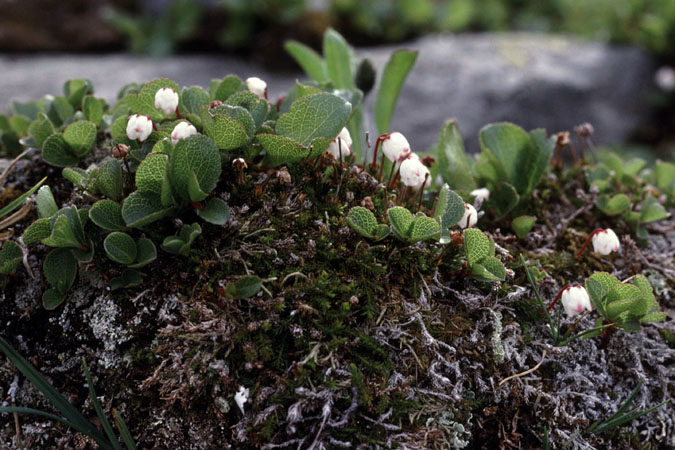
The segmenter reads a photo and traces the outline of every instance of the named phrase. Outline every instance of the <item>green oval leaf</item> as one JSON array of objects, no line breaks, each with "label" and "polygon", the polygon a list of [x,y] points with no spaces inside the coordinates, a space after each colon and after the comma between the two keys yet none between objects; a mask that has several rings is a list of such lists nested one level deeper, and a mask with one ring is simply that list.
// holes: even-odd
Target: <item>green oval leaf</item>
[{"label": "green oval leaf", "polygon": [[63,135],[64,139],[70,148],[73,154],[79,158],[81,158],[90,152],[95,143],[97,130],[94,123],[87,121],[79,121],[71,124],[64,130]]},{"label": "green oval leaf", "polygon": [[93,223],[106,230],[113,231],[122,230],[127,227],[122,216],[122,208],[119,203],[109,199],[105,199],[97,202],[89,209],[89,216]]},{"label": "green oval leaf", "polygon": [[104,248],[109,259],[115,262],[126,265],[132,264],[136,260],[137,250],[136,245],[132,237],[125,233],[121,232],[112,232],[104,239]]},{"label": "green oval leaf", "polygon": [[203,219],[208,222],[217,225],[224,225],[229,219],[230,215],[227,203],[221,199],[217,198],[211,198],[207,203],[204,209],[196,210],[197,214]]},{"label": "green oval leaf", "polygon": [[346,124],[351,112],[351,105],[343,99],[334,95],[326,93],[320,93],[302,97],[294,102],[287,113],[282,115],[277,122],[276,129],[278,135],[287,137],[294,140],[304,147],[308,147],[314,139],[319,138],[330,140],[334,139]]},{"label": "green oval leaf", "polygon": [[63,296],[70,288],[74,283],[77,272],[77,262],[69,248],[58,248],[48,253],[43,263],[43,273],[48,282]]},{"label": "green oval leaf", "polygon": [[464,230],[464,246],[468,265],[472,265],[473,263],[478,262],[489,255],[491,246],[490,240],[481,230],[474,228],[468,228]]},{"label": "green oval leaf", "polygon": [[[210,193],[216,186],[221,172],[221,160],[218,148],[209,137],[202,135],[194,135],[189,138],[181,140],[176,144],[169,162],[169,178],[172,186],[184,201],[199,201],[204,198],[194,199],[195,188],[206,194]],[[193,194],[192,199],[190,194],[191,190]],[[197,186],[193,186],[196,181]]]},{"label": "green oval leaf", "polygon": [[43,145],[42,152],[42,157],[44,161],[51,165],[59,167],[73,166],[79,164],[79,158],[71,152],[70,148],[62,134],[55,134],[46,139]]}]

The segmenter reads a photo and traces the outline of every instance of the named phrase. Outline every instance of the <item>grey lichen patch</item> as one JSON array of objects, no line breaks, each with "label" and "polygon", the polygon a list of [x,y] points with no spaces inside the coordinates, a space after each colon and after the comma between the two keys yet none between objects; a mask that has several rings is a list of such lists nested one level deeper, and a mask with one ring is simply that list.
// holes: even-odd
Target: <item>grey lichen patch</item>
[{"label": "grey lichen patch", "polygon": [[501,334],[503,329],[502,322],[502,313],[490,310],[493,318],[493,331],[491,337],[491,346],[494,359],[497,364],[503,363],[505,359],[505,350],[501,340]]},{"label": "grey lichen patch", "polygon": [[446,431],[447,441],[451,448],[456,449],[462,449],[467,447],[470,443],[471,435],[467,428],[471,428],[471,420],[472,416],[470,412],[466,425],[454,420],[456,415],[449,409],[442,413],[437,419],[437,425]]},{"label": "grey lichen patch", "polygon": [[84,310],[83,314],[95,337],[103,342],[103,351],[98,353],[98,360],[102,367],[108,369],[118,367],[120,360],[118,346],[128,340],[128,332],[118,323],[117,319],[120,313],[120,309],[108,295],[99,295],[94,301],[91,307]]}]

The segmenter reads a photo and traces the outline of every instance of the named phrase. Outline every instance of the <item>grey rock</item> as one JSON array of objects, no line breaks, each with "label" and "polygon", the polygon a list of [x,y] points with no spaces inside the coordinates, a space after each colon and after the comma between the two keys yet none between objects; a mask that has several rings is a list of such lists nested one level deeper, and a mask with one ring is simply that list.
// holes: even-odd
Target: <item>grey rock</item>
[{"label": "grey rock", "polygon": [[[447,118],[456,117],[470,150],[477,150],[477,133],[488,122],[512,121],[528,129],[544,127],[551,133],[569,129],[583,122],[593,123],[595,130],[594,142],[606,144],[619,144],[626,141],[637,127],[648,119],[650,111],[648,97],[653,88],[654,62],[637,48],[612,46],[567,37],[521,33],[506,34],[442,35],[423,38],[407,45],[361,49],[358,55],[370,57],[378,68],[383,68],[391,51],[397,48],[411,48],[420,50],[418,59],[403,89],[391,129],[405,133],[415,150],[422,151],[435,143],[441,126]],[[6,109],[11,99],[29,100],[60,93],[63,82],[69,78],[90,78],[98,95],[113,101],[119,88],[131,81],[145,81],[162,76],[171,78],[182,86],[198,85],[208,86],[210,80],[234,73],[242,77],[259,76],[267,80],[272,100],[288,90],[300,73],[270,73],[258,66],[232,57],[209,55],[181,55],[157,60],[115,54],[96,55],[0,56],[0,72],[4,75],[0,88],[0,110]],[[374,99],[372,93],[367,100],[366,111],[371,111]]]},{"label": "grey rock", "polygon": [[131,82],[143,82],[162,77],[170,78],[180,86],[190,86],[197,85],[207,88],[213,78],[222,78],[229,74],[235,74],[243,78],[251,76],[259,76],[267,81],[271,98],[281,95],[293,84],[300,74],[271,74],[260,67],[232,57],[209,55],[178,55],[165,58],[146,58],[123,54],[95,55],[83,55],[61,54],[63,55],[0,56],[0,71],[3,75],[0,91],[0,111],[6,110],[12,100],[26,101],[38,99],[46,95],[62,95],[62,87],[65,80],[72,78],[89,78],[93,83],[96,95],[107,99],[109,103],[114,102],[120,88]]},{"label": "grey rock", "polygon": [[[437,141],[439,130],[445,120],[452,117],[457,119],[469,148],[475,151],[478,147],[477,135],[481,127],[489,122],[510,121],[529,129],[544,127],[551,133],[569,129],[583,122],[590,122],[595,128],[594,142],[606,144],[618,144],[626,141],[634,130],[648,117],[650,111],[648,97],[653,88],[654,62],[638,48],[610,46],[602,43],[583,41],[568,37],[522,33],[449,36],[445,35],[427,37],[404,47],[421,51],[404,87],[391,128],[403,132],[416,149],[423,150]],[[377,67],[383,67],[391,51],[396,47],[363,50],[362,54],[371,58]]]}]

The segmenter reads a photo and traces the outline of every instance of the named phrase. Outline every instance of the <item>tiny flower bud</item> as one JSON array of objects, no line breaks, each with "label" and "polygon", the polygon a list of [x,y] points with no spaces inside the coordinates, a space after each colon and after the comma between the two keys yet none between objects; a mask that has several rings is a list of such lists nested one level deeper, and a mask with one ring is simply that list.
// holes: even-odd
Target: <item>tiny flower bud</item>
[{"label": "tiny flower bud", "polygon": [[280,169],[282,170],[277,171],[277,176],[280,184],[290,184],[292,180],[290,173],[286,170],[284,169]]},{"label": "tiny flower bud", "polygon": [[242,413],[243,414],[245,414],[244,407],[245,404],[249,397],[249,393],[250,393],[249,389],[244,387],[245,386],[240,386],[239,389],[235,395],[234,398],[235,401]]},{"label": "tiny flower bud", "polygon": [[476,224],[478,219],[476,210],[473,205],[469,204],[470,203],[465,203],[465,212],[462,218],[458,224],[461,228],[468,228],[472,227]]},{"label": "tiny flower bud", "polygon": [[128,146],[124,144],[118,144],[113,147],[112,152],[113,157],[117,159],[124,159],[128,154],[129,150],[129,146]]},{"label": "tiny flower bud", "polygon": [[168,115],[174,113],[178,106],[179,100],[179,96],[173,89],[169,88],[161,88],[156,92],[154,100],[154,107]]},{"label": "tiny flower bud", "polygon": [[620,248],[620,243],[617,236],[612,229],[609,228],[597,231],[593,234],[592,239],[593,248],[594,252],[603,255],[608,255],[613,252],[618,252]]},{"label": "tiny flower bud", "polygon": [[577,285],[578,286],[568,286],[563,289],[561,298],[562,304],[567,315],[571,317],[583,312],[584,309],[591,311],[592,307],[589,296],[585,288]]},{"label": "tiny flower bud", "polygon": [[656,71],[654,78],[656,85],[662,90],[667,92],[675,90],[675,68],[667,66],[662,66]]},{"label": "tiny flower bud", "polygon": [[214,108],[223,104],[223,102],[219,100],[214,100],[210,103],[209,108]]},{"label": "tiny flower bud", "polygon": [[479,188],[479,189],[472,190],[470,194],[475,197],[475,202],[478,206],[479,207],[484,201],[489,200],[490,195],[490,191],[486,188]]},{"label": "tiny flower bud", "polygon": [[361,206],[373,211],[375,210],[375,206],[370,196],[366,196],[361,202]]},{"label": "tiny flower bud", "polygon": [[151,120],[148,116],[137,114],[129,116],[126,131],[127,137],[132,140],[138,139],[141,143],[149,137],[153,130],[153,124]]},{"label": "tiny flower bud", "polygon": [[267,86],[266,82],[261,79],[257,77],[251,77],[246,79],[246,84],[250,92],[251,92],[260,97],[266,97],[267,90]]},{"label": "tiny flower bud", "polygon": [[174,128],[171,134],[171,139],[173,144],[176,144],[179,140],[184,139],[197,134],[197,130],[191,123],[183,121],[177,124]]},{"label": "tiny flower bud", "polygon": [[404,135],[398,132],[393,132],[382,138],[382,150],[385,156],[392,162],[401,162],[411,152],[409,143],[408,142]]},{"label": "tiny flower bud", "polygon": [[350,149],[352,145],[352,139],[349,132],[347,128],[343,128],[335,139],[329,144],[328,149],[333,156],[335,160],[339,159],[341,154],[343,158],[348,157],[351,153]]},{"label": "tiny flower bud", "polygon": [[247,168],[247,165],[244,159],[242,158],[237,158],[233,160],[232,164],[235,169],[242,170]]}]

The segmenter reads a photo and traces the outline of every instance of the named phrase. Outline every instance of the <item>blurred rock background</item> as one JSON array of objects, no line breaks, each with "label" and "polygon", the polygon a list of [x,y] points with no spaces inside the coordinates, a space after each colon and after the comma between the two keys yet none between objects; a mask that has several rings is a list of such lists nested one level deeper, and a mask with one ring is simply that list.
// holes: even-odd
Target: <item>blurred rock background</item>
[{"label": "blurred rock background", "polygon": [[183,85],[207,85],[210,79],[233,73],[243,76],[258,75],[268,80],[272,96],[281,95],[301,73],[282,48],[286,39],[297,39],[320,50],[322,32],[332,25],[380,68],[393,47],[418,48],[420,55],[403,91],[392,127],[405,133],[419,151],[432,145],[445,118],[457,117],[470,149],[477,150],[476,135],[482,124],[506,119],[527,128],[544,127],[551,133],[588,121],[595,126],[594,141],[607,145],[640,145],[655,149],[662,156],[672,154],[675,94],[675,74],[670,67],[675,60],[675,3],[671,0],[548,0],[534,3],[515,0],[109,0],[0,0],[0,74],[0,112],[8,108],[11,100],[28,100],[60,92],[63,81],[69,78],[91,78],[99,95],[113,101],[119,88],[129,81],[145,81],[164,75]]}]

